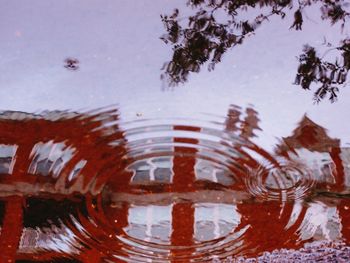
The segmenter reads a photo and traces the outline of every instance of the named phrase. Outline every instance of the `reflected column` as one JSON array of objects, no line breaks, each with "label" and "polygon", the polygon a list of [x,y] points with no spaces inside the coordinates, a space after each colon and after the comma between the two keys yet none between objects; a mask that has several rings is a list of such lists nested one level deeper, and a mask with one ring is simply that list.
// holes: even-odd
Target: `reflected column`
[{"label": "reflected column", "polygon": [[[195,174],[196,156],[197,150],[194,146],[198,144],[198,139],[186,138],[178,138],[180,137],[174,138],[175,145],[184,143],[184,146],[174,146],[173,171],[173,176],[172,189],[176,192],[194,192],[195,188],[196,172]],[[172,210],[172,223],[171,246],[184,246],[191,247],[194,243],[194,228],[195,220],[194,216],[195,212],[195,208],[193,203],[187,202],[189,203],[174,203]],[[186,131],[199,132],[200,128],[196,127],[178,126],[174,126],[173,130]],[[174,258],[180,256],[178,251],[175,249],[171,251]],[[194,252],[192,248],[184,254],[188,255]]]},{"label": "reflected column", "polygon": [[[25,203],[25,198],[20,196],[13,195],[6,198],[6,201],[4,215],[3,224],[0,237],[0,244],[1,262],[11,263],[16,261],[16,255],[20,240],[23,230],[23,207]],[[11,183],[21,182],[25,182],[27,172],[30,162],[29,158],[33,145],[30,141],[26,144],[19,145],[15,156],[13,162],[15,162],[12,174],[6,175],[10,177]]]},{"label": "reflected column", "polygon": [[345,175],[343,162],[340,155],[341,155],[341,148],[339,147],[332,147],[330,154],[332,160],[335,165],[335,177],[334,175],[335,181],[335,185],[333,186],[335,191],[343,191],[345,187]]},{"label": "reflected column", "polygon": [[341,199],[340,203],[337,206],[337,207],[339,214],[339,218],[341,219],[342,229],[341,231],[343,239],[348,245],[350,241],[350,200],[348,199]]}]

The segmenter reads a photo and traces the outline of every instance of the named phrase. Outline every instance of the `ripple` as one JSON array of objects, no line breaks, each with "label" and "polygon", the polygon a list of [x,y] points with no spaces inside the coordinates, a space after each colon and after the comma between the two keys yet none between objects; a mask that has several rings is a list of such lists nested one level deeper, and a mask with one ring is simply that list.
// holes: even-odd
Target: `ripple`
[{"label": "ripple", "polygon": [[[125,157],[125,171],[117,176],[118,180],[108,182],[105,189],[104,214],[109,222],[120,221],[114,207],[118,210],[124,205],[129,204],[128,225],[118,226],[120,233],[116,238],[122,250],[115,250],[113,254],[117,259],[133,262],[142,262],[146,260],[154,262],[180,261],[191,262],[206,262],[211,260],[214,254],[219,260],[251,248],[245,245],[250,234],[250,221],[241,220],[240,207],[253,198],[258,197],[268,201],[294,201],[305,197],[312,184],[302,184],[306,178],[302,166],[283,163],[272,155],[259,147],[250,140],[247,122],[242,136],[242,130],[234,131],[233,124],[221,119],[205,116],[204,120],[182,119],[150,119],[127,122],[122,124],[127,147]],[[288,185],[286,179],[280,178],[278,183],[264,179],[263,183],[258,182],[267,170],[275,177],[290,176],[292,184]],[[228,205],[231,211],[237,211],[230,217],[235,223],[223,219],[230,212],[217,212],[222,204]],[[288,226],[290,214],[286,211],[281,224],[290,228],[292,232],[297,229],[292,221]],[[209,206],[212,210],[206,209],[206,220],[201,221],[197,211]],[[270,166],[261,166],[261,159],[269,161]],[[165,217],[163,221],[156,220],[161,214]],[[282,211],[283,207],[277,207]]]},{"label": "ripple", "polygon": [[[142,262],[146,259],[153,262],[175,261],[198,262],[209,261],[214,253],[222,258],[237,253],[245,228],[237,232],[235,230],[239,222],[237,213],[232,217],[237,219],[231,223],[222,219],[223,213],[217,212],[216,218],[201,221],[197,214],[203,207],[207,207],[207,211],[219,211],[222,202],[227,202],[230,211],[235,211],[235,203],[240,199],[247,198],[243,190],[244,183],[240,174],[244,170],[236,161],[244,156],[233,147],[246,141],[236,134],[225,132],[224,123],[186,119],[152,119],[122,124],[128,147],[125,155],[126,171],[122,176],[128,177],[130,184],[128,189],[112,182],[107,183],[108,195],[110,205],[105,205],[105,216],[111,216],[111,206],[117,207],[128,200],[132,205],[128,210],[132,217],[140,218],[132,227],[124,228],[124,233],[116,236],[124,250],[115,252],[114,256],[118,259],[133,262]],[[162,205],[168,213],[164,221],[158,223],[152,214],[161,214],[160,208],[153,208],[154,204]],[[227,230],[223,233],[216,229],[216,235],[204,237],[205,233],[215,232],[215,228]],[[179,222],[173,218],[175,214],[187,223]],[[159,238],[152,237],[152,231],[158,231]],[[127,196],[122,197],[121,192],[131,193]],[[131,211],[138,210],[141,215]]]},{"label": "ripple", "polygon": [[[276,248],[283,246],[296,247],[302,245],[300,226],[310,226],[305,220],[306,206],[302,203],[312,192],[316,179],[307,165],[283,153],[269,152],[253,141],[259,130],[257,112],[250,108],[243,113],[239,107],[231,106],[226,117],[207,114],[197,114],[195,118],[146,118],[142,116],[132,121],[121,121],[117,110],[110,109],[93,111],[86,113],[47,113],[40,115],[7,114],[1,122],[3,135],[0,147],[0,172],[13,177],[0,177],[1,197],[8,207],[12,200],[17,200],[13,206],[19,209],[24,201],[29,205],[23,217],[25,222],[24,227],[31,228],[25,233],[34,233],[37,226],[39,235],[44,236],[45,229],[53,236],[51,245],[55,253],[64,253],[64,258],[72,258],[83,261],[132,262],[210,262],[214,257],[219,260],[235,255],[254,255],[269,248],[272,241]],[[32,249],[28,243],[23,254],[33,253],[38,256],[41,250],[50,251],[50,247],[36,244]],[[12,125],[18,126],[24,122],[30,136],[24,137],[19,132],[14,134]],[[44,210],[38,220],[31,219],[34,213]],[[65,241],[60,233],[70,233],[70,238]],[[57,207],[57,213],[53,213],[48,207]],[[20,196],[16,199],[11,199],[14,194]],[[41,258],[46,260],[49,252]]]},{"label": "ripple", "polygon": [[288,160],[278,159],[277,163],[266,162],[260,165],[257,169],[253,169],[249,171],[249,175],[246,179],[247,188],[251,194],[258,198],[265,200],[279,200],[284,202],[289,201],[295,201],[304,199],[309,194],[315,183],[315,179],[311,171],[303,164]]}]

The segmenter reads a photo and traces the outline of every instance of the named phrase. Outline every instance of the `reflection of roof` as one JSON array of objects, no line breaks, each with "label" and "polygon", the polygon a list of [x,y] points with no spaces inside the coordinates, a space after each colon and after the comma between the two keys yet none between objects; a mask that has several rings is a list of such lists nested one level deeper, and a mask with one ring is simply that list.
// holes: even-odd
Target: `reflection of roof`
[{"label": "reflection of roof", "polygon": [[[124,154],[123,135],[115,122],[119,116],[116,109],[99,109],[84,113],[64,111],[47,111],[35,114],[13,111],[6,111],[0,112],[0,158],[9,158],[0,160],[0,170],[1,180],[9,179],[12,187],[19,182],[28,183],[37,180],[50,181],[50,187],[54,187],[58,191],[67,192],[63,189],[68,185],[72,191],[79,191],[83,188],[88,186],[96,176],[104,175],[103,180],[98,182],[99,189],[114,171],[121,169],[116,165],[112,167],[109,163],[120,163],[120,155]],[[77,173],[84,168],[83,176],[78,177]],[[81,184],[78,190],[74,188]],[[44,178],[48,174],[53,176]],[[95,171],[104,171],[96,174]],[[39,179],[38,174],[43,175]],[[0,186],[4,186],[2,180]],[[95,151],[98,146],[99,151]],[[11,173],[11,177],[6,176]]]},{"label": "reflection of roof", "polygon": [[296,129],[294,130],[292,135],[288,137],[284,137],[282,144],[278,146],[278,152],[283,152],[295,149],[303,148],[307,149],[311,151],[322,152],[329,152],[331,148],[340,147],[340,139],[333,139],[328,136],[326,129],[319,125],[314,122],[305,115],[301,121]]},{"label": "reflection of roof", "polygon": [[47,119],[49,120],[56,119],[59,117],[71,118],[80,115],[76,112],[72,112],[55,110],[56,111],[46,111],[40,112],[40,114],[29,113],[18,111],[1,111],[0,114],[0,119],[3,120],[15,120],[36,119]]}]

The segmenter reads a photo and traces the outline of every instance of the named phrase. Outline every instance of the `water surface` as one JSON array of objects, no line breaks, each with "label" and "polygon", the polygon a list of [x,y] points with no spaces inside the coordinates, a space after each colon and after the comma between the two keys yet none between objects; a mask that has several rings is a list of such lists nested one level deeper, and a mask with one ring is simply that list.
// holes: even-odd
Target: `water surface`
[{"label": "water surface", "polygon": [[328,137],[327,130],[304,115],[290,136],[281,138],[272,150],[261,147],[253,140],[261,130],[258,112],[252,107],[242,108],[231,104],[226,116],[197,114],[203,118],[168,118],[148,119],[141,117],[136,121],[120,121],[118,109],[110,108],[81,113],[73,112],[45,112],[37,115],[18,112],[3,112],[1,119],[1,229],[0,244],[3,258],[11,261],[29,259],[41,262],[56,259],[69,259],[79,262],[148,262],[203,262],[240,256],[255,257],[276,249],[300,249],[306,244],[318,241],[348,242],[350,237],[348,229],[349,191],[349,149],[341,146],[340,139]]},{"label": "water surface", "polygon": [[[283,256],[283,249],[305,251],[319,242],[326,242],[328,248],[340,243],[345,250],[350,238],[349,213],[350,160],[349,89],[345,86],[340,89],[337,103],[330,103],[327,99],[316,105],[313,100],[314,86],[308,92],[293,83],[304,44],[313,45],[325,59],[334,59],[335,46],[349,34],[346,26],[342,31],[340,23],[323,20],[318,3],[303,11],[304,23],[301,30],[291,28],[299,2],[286,11],[285,19],[273,16],[260,27],[246,36],[243,44],[227,50],[213,71],[208,72],[206,63],[199,71],[195,67],[184,83],[172,88],[160,78],[165,69],[161,67],[173,57],[174,47],[161,39],[167,31],[160,16],[170,15],[178,8],[184,29],[189,16],[195,14],[197,8],[180,1],[153,0],[151,5],[148,1],[32,1],[30,5],[14,0],[3,4],[0,13],[0,87],[0,219],[1,227],[0,242],[1,260],[5,262],[167,262],[208,262],[240,257],[257,257],[276,250]],[[247,10],[242,17],[253,15],[268,8]],[[222,9],[216,18],[225,22],[225,13]]]}]

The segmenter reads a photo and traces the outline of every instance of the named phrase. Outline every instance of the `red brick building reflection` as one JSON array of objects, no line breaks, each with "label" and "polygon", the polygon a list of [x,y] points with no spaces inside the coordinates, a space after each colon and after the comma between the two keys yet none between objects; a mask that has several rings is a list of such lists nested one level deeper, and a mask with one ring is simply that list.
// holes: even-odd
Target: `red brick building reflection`
[{"label": "red brick building reflection", "polygon": [[[312,121],[312,120],[305,115],[299,123],[298,127],[293,131],[292,135],[283,139],[281,144],[277,147],[276,152],[279,155],[285,156],[289,158],[300,158],[305,161],[308,159],[313,159],[313,154],[306,155],[301,150],[307,150],[312,153],[320,153],[325,163],[318,162],[315,169],[312,171],[316,177],[317,188],[334,195],[341,194],[350,187],[348,182],[350,174],[345,165],[349,160],[348,154],[349,154],[348,148],[343,148],[339,145],[341,140],[329,137],[326,129]],[[337,206],[340,220],[339,224],[341,225],[343,238],[348,242],[350,241],[349,219],[349,203],[346,199],[342,199]]]},{"label": "red brick building reflection", "polygon": [[[52,258],[69,257],[63,253],[51,251],[34,256],[27,253],[18,254],[18,247],[23,231],[23,212],[28,196],[38,194],[27,189],[25,193],[20,191],[22,185],[33,185],[42,187],[41,195],[45,198],[51,195],[65,195],[65,199],[76,194],[86,194],[89,201],[88,214],[97,219],[99,224],[112,227],[104,228],[88,223],[84,224],[85,217],[80,218],[88,233],[93,237],[112,236],[101,240],[105,243],[95,246],[91,243],[82,248],[74,257],[83,262],[97,262],[108,257],[110,252],[106,247],[110,247],[115,251],[123,251],[121,244],[112,240],[115,235],[128,235],[124,231],[130,224],[129,214],[132,204],[125,202],[116,207],[104,207],[103,216],[96,211],[95,206],[101,207],[101,190],[107,183],[110,191],[134,194],[134,190],[142,186],[132,184],[134,173],[126,168],[135,161],[131,156],[126,157],[128,149],[126,139],[116,124],[108,128],[103,128],[106,123],[115,123],[118,119],[118,113],[112,112],[66,115],[62,115],[57,119],[24,116],[23,119],[11,117],[0,119],[0,144],[14,146],[15,152],[6,172],[0,173],[0,187],[18,191],[1,199],[5,201],[4,216],[0,239],[1,262],[13,262],[18,259],[44,261]],[[285,228],[293,212],[293,203],[282,203],[278,201],[260,202],[253,199],[236,204],[241,217],[240,223],[235,232],[242,230],[243,248],[253,255],[278,248],[299,248],[303,243],[298,241],[298,229],[308,209],[304,206],[293,225]],[[162,185],[143,186],[146,194],[155,194],[161,191],[168,193],[190,194],[209,186],[219,187],[221,183],[211,182],[205,184],[199,180],[198,167],[201,141],[194,136],[190,138],[176,134],[172,139],[173,144],[171,161],[172,181]],[[335,181],[331,188],[337,190],[344,188],[345,182],[344,166],[342,162],[340,144],[339,140],[329,138],[325,130],[305,117],[291,136],[283,139],[283,144],[278,148],[277,154],[288,157],[299,149],[329,153],[335,166],[333,173]],[[195,253],[196,237],[195,201],[173,202],[171,210],[170,257],[175,258],[184,254],[179,247],[189,247],[187,254]],[[242,120],[240,109],[233,107],[229,109],[224,128],[227,133],[235,133],[240,138],[249,142],[255,135],[259,129],[257,112],[248,107]],[[63,161],[63,168],[57,172],[54,167],[56,163],[50,164],[50,174],[43,176],[32,171],[45,164],[37,160],[34,148],[47,143],[56,144],[63,143],[74,150],[69,159]],[[350,231],[345,223],[348,217],[348,210],[350,206],[347,201],[342,201],[338,211],[343,224],[343,235],[349,241]],[[171,130],[178,132],[200,133],[203,128],[190,126],[174,125]],[[244,154],[242,159],[235,160],[243,166],[257,167],[260,163]],[[268,153],[253,144],[249,144],[250,149],[272,162],[274,158]],[[240,144],[233,141],[231,146],[243,154],[244,149]],[[244,190],[241,186],[233,183],[228,189],[237,191]],[[85,240],[80,231],[74,231],[75,235]]]},{"label": "red brick building reflection", "polygon": [[[0,186],[2,190],[2,199],[5,203],[4,215],[0,238],[1,262],[14,262],[18,259],[27,259],[43,261],[58,256],[56,252],[47,252],[40,255],[17,254],[18,247],[23,230],[23,210],[26,205],[26,199],[31,196],[35,196],[39,194],[44,198],[63,195],[67,198],[75,194],[85,193],[98,194],[108,179],[122,168],[119,157],[116,152],[123,156],[125,151],[122,143],[116,146],[111,146],[111,142],[123,140],[122,134],[118,129],[117,125],[113,125],[107,129],[103,125],[108,122],[114,122],[119,118],[116,110],[102,112],[92,112],[85,114],[61,113],[48,113],[45,117],[15,112],[11,112],[3,115],[0,120],[0,145],[14,147],[15,151],[8,170],[0,175]],[[43,144],[48,144],[52,145],[63,144],[67,147],[74,150],[70,159],[66,161],[61,170],[55,174],[52,169],[47,177],[31,171],[31,165],[36,161],[35,147]],[[80,176],[76,176],[71,172],[77,172],[77,164],[84,159],[84,166],[79,168]],[[62,160],[62,158],[56,160],[56,164]],[[111,167],[109,163],[115,163],[115,166]],[[40,189],[40,193],[37,192],[33,189]]]},{"label": "red brick building reflection", "polygon": [[307,150],[313,152],[329,154],[335,169],[331,172],[331,176],[333,177],[333,181],[332,185],[328,185],[332,190],[339,191],[343,190],[345,186],[345,176],[343,163],[340,154],[341,154],[340,141],[339,139],[334,139],[329,137],[327,133],[326,129],[319,125],[314,122],[305,115],[299,123],[298,127],[294,130],[292,135],[283,139],[281,144],[277,147],[276,154],[290,157],[294,154],[298,155],[297,151],[301,149]]}]

